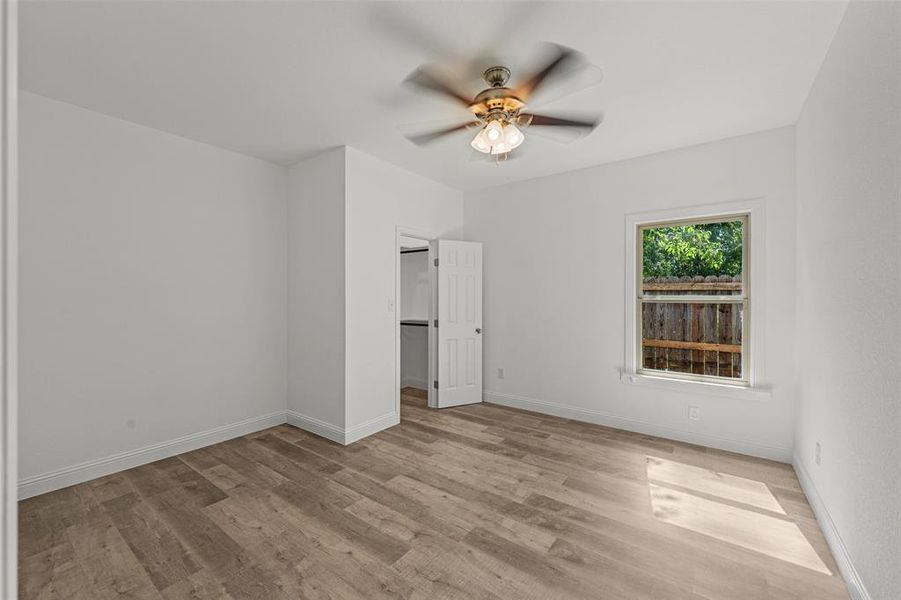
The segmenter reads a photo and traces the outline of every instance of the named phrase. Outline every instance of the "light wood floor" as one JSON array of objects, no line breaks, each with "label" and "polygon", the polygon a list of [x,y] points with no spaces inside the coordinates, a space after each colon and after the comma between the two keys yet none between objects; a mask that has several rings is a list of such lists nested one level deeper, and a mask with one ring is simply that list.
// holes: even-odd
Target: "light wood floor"
[{"label": "light wood floor", "polygon": [[345,448],[289,426],[279,427],[23,501],[20,505],[20,598],[260,598],[591,599],[826,600],[848,597],[791,466],[488,404],[435,411],[410,392],[403,399],[402,424]]}]

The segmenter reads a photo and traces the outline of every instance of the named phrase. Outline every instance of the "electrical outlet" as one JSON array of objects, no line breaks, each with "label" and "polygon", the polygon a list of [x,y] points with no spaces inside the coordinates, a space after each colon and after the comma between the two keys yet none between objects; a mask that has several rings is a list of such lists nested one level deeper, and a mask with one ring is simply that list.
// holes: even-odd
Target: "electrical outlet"
[{"label": "electrical outlet", "polygon": [[821,446],[819,442],[816,442],[815,447],[815,461],[817,466],[821,466]]},{"label": "electrical outlet", "polygon": [[499,367],[498,369],[497,367],[497,378],[500,379],[504,379],[505,377],[505,370],[503,367]]},{"label": "electrical outlet", "polygon": [[688,418],[691,420],[700,420],[700,408],[696,406],[688,406]]}]

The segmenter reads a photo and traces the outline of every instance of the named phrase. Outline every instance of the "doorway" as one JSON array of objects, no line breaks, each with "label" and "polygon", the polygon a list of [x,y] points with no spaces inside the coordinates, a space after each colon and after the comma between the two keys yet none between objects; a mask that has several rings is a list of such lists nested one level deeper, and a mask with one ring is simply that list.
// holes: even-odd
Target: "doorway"
[{"label": "doorway", "polygon": [[430,343],[429,325],[431,296],[429,268],[429,239],[410,235],[398,235],[398,269],[399,289],[397,307],[399,347],[399,410],[402,417],[405,409],[424,408],[428,407]]},{"label": "doorway", "polygon": [[412,412],[428,408],[442,408],[482,402],[482,247],[479,243],[436,239],[424,233],[398,227],[396,250],[396,385],[397,413],[403,420],[405,408]]}]

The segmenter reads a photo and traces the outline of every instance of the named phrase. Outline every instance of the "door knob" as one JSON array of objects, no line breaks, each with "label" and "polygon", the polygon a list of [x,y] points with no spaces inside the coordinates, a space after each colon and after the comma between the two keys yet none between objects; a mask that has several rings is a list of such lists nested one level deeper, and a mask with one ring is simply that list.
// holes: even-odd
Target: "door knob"
[{"label": "door knob", "polygon": [[481,328],[476,328],[475,331],[476,334],[481,334],[482,330]]}]

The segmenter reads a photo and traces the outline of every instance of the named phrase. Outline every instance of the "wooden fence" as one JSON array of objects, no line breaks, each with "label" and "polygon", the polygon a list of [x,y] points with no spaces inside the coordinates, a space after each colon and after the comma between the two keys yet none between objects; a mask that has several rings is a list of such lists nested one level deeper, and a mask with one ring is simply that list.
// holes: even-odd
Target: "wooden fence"
[{"label": "wooden fence", "polygon": [[[646,301],[642,307],[642,352],[644,368],[667,371],[736,378],[741,378],[742,356],[742,303],[693,304],[683,303],[654,303]],[[642,282],[645,294],[687,295],[732,295],[741,293],[741,277],[721,276],[687,278],[647,278]]]}]

